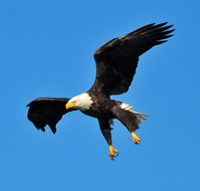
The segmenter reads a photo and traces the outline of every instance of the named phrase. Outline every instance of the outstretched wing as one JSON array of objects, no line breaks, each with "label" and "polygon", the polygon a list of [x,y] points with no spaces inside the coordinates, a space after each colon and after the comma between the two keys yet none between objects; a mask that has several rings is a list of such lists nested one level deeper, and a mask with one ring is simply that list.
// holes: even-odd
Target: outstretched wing
[{"label": "outstretched wing", "polygon": [[65,98],[55,98],[41,97],[34,100],[27,105],[29,108],[27,116],[30,121],[33,122],[33,123],[37,129],[42,129],[40,130],[45,131],[45,129],[44,127],[48,124],[51,129],[54,134],[56,131],[56,125],[63,115],[70,111],[71,111],[74,109],[66,110],[65,106],[69,99]]},{"label": "outstretched wing", "polygon": [[96,63],[96,78],[94,84],[91,89],[92,89],[96,92],[100,92],[104,93],[108,95],[114,95],[121,94],[127,92],[132,81],[134,76],[139,58],[142,54],[153,47],[153,46],[161,44],[165,42],[167,38],[171,37],[170,33],[175,30],[167,30],[172,27],[172,25],[166,26],[167,23],[162,23],[157,25],[153,24],[150,24],[136,30],[128,34],[118,38],[116,38],[108,42],[97,50],[94,54],[94,56]]}]

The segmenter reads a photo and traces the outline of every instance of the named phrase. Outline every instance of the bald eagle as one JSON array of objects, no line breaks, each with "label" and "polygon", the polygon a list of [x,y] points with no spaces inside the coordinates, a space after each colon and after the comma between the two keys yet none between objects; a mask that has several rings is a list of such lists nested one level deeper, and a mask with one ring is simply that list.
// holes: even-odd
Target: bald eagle
[{"label": "bald eagle", "polygon": [[56,131],[56,125],[63,115],[75,110],[79,110],[85,114],[98,119],[100,129],[109,146],[109,156],[113,161],[119,152],[112,145],[111,129],[112,120],[117,119],[127,128],[131,135],[134,143],[136,144],[140,144],[140,138],[134,133],[139,127],[140,122],[150,115],[133,111],[133,107],[128,104],[118,101],[109,98],[112,95],[118,95],[127,92],[130,86],[138,64],[139,56],[141,55],[154,46],[161,44],[167,41],[166,39],[172,36],[173,29],[169,29],[174,25],[169,25],[165,22],[157,25],[155,23],[147,25],[119,38],[114,38],[99,48],[94,54],[96,65],[96,77],[93,86],[86,92],[76,96],[70,99],[66,98],[59,98],[41,97],[34,100],[27,105],[29,108],[27,118],[32,121],[36,128],[45,131],[45,126],[48,124],[54,134]]}]

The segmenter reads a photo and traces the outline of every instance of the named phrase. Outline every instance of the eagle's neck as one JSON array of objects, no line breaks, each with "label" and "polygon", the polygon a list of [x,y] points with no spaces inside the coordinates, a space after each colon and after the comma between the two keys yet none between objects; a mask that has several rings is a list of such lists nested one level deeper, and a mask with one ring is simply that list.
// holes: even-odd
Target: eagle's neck
[{"label": "eagle's neck", "polygon": [[71,102],[75,101],[76,102],[76,106],[73,108],[78,109],[82,111],[88,110],[91,106],[93,102],[92,99],[92,97],[88,94],[90,93],[85,92],[87,93],[83,93],[72,98],[70,101]]}]

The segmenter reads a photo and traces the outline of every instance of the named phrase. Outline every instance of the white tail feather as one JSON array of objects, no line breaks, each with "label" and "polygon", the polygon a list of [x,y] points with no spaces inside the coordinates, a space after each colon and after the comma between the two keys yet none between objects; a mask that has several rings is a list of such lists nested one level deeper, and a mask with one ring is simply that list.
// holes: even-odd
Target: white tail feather
[{"label": "white tail feather", "polygon": [[141,120],[146,121],[147,121],[147,119],[143,117],[149,117],[150,115],[149,114],[145,114],[134,111],[133,112],[133,107],[128,104],[122,103],[120,107],[123,109],[130,111],[130,112],[134,113],[137,118],[137,121],[139,125],[141,122]]}]

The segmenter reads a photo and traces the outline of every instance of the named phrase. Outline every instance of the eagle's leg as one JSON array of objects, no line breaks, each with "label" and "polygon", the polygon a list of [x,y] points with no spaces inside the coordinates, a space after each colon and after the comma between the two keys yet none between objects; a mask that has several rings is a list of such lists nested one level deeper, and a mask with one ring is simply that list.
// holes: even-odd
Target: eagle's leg
[{"label": "eagle's leg", "polygon": [[112,143],[112,139],[111,132],[112,128],[110,127],[109,120],[102,119],[98,119],[101,131],[109,146],[109,156],[111,160],[115,160],[113,159],[118,156],[119,153],[117,149],[113,148]]},{"label": "eagle's leg", "polygon": [[140,139],[135,133],[135,131],[139,128],[138,124],[138,120],[136,115],[132,112],[121,108],[119,107],[114,107],[113,112],[115,115],[120,121],[125,127],[126,125],[126,127],[131,134],[132,136],[133,142],[136,144],[140,144]]}]

